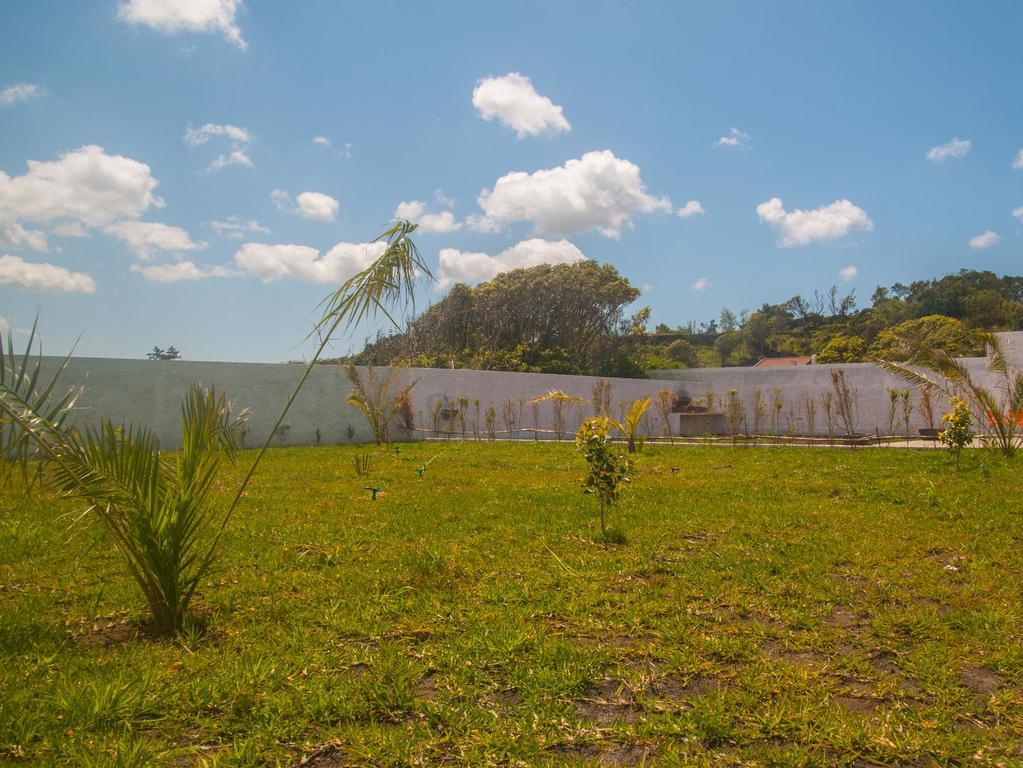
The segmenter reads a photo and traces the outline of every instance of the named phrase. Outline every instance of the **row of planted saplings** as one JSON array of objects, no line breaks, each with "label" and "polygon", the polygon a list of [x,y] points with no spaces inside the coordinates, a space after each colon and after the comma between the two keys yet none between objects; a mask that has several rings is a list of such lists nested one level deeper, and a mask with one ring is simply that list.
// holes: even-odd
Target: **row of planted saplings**
[{"label": "row of planted saplings", "polygon": [[[629,401],[614,401],[612,382],[598,379],[593,386],[590,398],[553,391],[531,398],[512,398],[487,402],[462,396],[437,400],[428,414],[413,408],[413,393],[418,379],[399,388],[396,384],[399,369],[393,368],[383,371],[368,366],[364,373],[352,365],[346,365],[346,374],[352,386],[347,402],[362,413],[377,443],[384,443],[397,436],[395,429],[406,439],[421,436],[482,440],[515,439],[564,439],[572,434],[572,430],[590,416],[610,416],[622,425],[631,448],[656,435],[655,422],[659,420],[661,434],[670,436],[670,414],[678,402],[677,395],[667,390],[658,392],[656,396]],[[650,412],[651,404],[659,415],[659,419]]]},{"label": "row of planted saplings", "polygon": [[[932,389],[918,386],[915,401],[913,389],[887,388],[887,408],[885,425],[875,424],[872,433],[863,433],[860,428],[860,396],[858,390],[851,387],[842,368],[831,371],[831,387],[818,394],[804,392],[795,400],[786,400],[784,391],[779,387],[767,392],[759,388],[753,391],[752,399],[747,402],[735,388],[716,399],[713,391],[709,391],[698,403],[709,413],[720,413],[723,417],[727,433],[731,437],[753,440],[768,438],[792,440],[803,437],[810,439],[826,438],[828,442],[872,439],[885,441],[908,440],[918,436],[937,439],[935,400]],[[914,412],[925,426],[913,433],[912,426]]]}]

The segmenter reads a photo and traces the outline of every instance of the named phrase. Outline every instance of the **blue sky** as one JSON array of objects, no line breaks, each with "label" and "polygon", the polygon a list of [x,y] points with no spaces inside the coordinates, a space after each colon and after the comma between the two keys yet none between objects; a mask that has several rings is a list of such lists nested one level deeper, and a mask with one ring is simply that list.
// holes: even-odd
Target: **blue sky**
[{"label": "blue sky", "polygon": [[[486,279],[504,268],[585,258],[611,263],[639,287],[656,321],[674,325],[838,285],[867,301],[875,285],[938,276],[964,267],[1023,273],[1023,104],[1019,92],[1023,7],[1017,3],[365,3],[204,0],[123,0],[87,3],[15,0],[5,4],[0,69],[0,325],[24,330],[40,311],[47,352],[60,353],[81,334],[78,354],[138,358],[154,345],[176,345],[188,359],[277,361],[302,357],[315,306],[331,287],[373,256],[366,244],[399,212],[422,219],[419,247],[442,281]],[[422,303],[440,298],[442,287],[421,291]]]}]

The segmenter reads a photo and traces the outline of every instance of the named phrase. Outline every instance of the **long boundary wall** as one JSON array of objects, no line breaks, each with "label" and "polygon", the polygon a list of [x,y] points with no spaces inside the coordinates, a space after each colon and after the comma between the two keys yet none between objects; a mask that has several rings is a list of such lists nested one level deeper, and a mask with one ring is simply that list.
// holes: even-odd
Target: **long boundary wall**
[{"label": "long boundary wall", "polygon": [[[180,402],[188,387],[197,381],[220,389],[240,407],[250,408],[246,445],[253,446],[263,442],[284,402],[303,373],[302,365],[73,358],[61,381],[61,387],[84,385],[78,424],[97,424],[101,418],[149,425],[166,448],[177,447],[180,437]],[[888,388],[908,388],[899,379],[870,364],[800,366],[788,368],[729,368],[650,371],[651,379],[609,379],[616,414],[623,405],[665,389],[693,398],[704,398],[710,390],[717,402],[734,388],[744,403],[751,426],[754,391],[760,389],[770,408],[776,390],[780,390],[785,403],[777,419],[778,432],[808,433],[805,400],[811,399],[818,403],[815,433],[827,434],[827,425],[820,405],[822,396],[832,388],[831,372],[842,367],[850,385],[857,393],[857,432],[888,432]],[[394,390],[415,380],[413,400],[419,428],[431,429],[436,404],[445,407],[463,397],[469,403],[466,429],[470,435],[478,402],[478,431],[485,433],[485,411],[491,403],[497,412],[498,429],[503,431],[502,402],[515,411],[517,437],[533,438],[532,426],[549,431],[553,425],[553,406],[541,403],[535,411],[526,401],[553,389],[590,398],[596,377],[440,369],[400,369],[394,379]],[[286,429],[276,438],[280,445],[304,445],[371,441],[373,436],[360,413],[344,402],[352,387],[339,366],[325,365],[315,368],[285,422]],[[592,412],[588,405],[565,406],[565,437],[573,434],[580,420]],[[1023,365],[1023,332],[1001,334],[1016,365]],[[654,436],[664,433],[661,418],[651,406],[640,431]],[[971,358],[964,361],[973,375],[986,380],[985,359]],[[914,390],[912,431],[924,426]],[[53,370],[60,358],[44,357],[45,369]],[[940,414],[947,404],[937,400],[934,411]],[[461,436],[460,423],[453,434]],[[548,431],[538,436],[553,437]]]}]

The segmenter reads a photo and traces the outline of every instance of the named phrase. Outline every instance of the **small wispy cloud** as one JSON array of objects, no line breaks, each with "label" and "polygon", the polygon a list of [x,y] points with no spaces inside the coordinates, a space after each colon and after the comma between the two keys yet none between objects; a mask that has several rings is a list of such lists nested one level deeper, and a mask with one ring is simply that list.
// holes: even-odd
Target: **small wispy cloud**
[{"label": "small wispy cloud", "polygon": [[732,126],[727,135],[721,136],[716,142],[716,146],[739,147],[748,147],[749,143],[750,135]]},{"label": "small wispy cloud", "polygon": [[713,285],[712,281],[707,277],[698,277],[690,286],[690,290],[701,292],[709,288]]},{"label": "small wispy cloud", "polygon": [[677,210],[677,215],[683,219],[687,219],[694,216],[704,214],[705,210],[702,205],[698,200],[690,200]]},{"label": "small wispy cloud", "polygon": [[949,159],[961,159],[972,149],[972,142],[968,139],[961,139],[957,137],[946,143],[930,148],[926,154],[926,158],[932,162],[939,162]]},{"label": "small wispy cloud", "polygon": [[328,137],[320,135],[313,138],[312,143],[324,149],[345,157],[350,159],[353,146],[350,142],[346,142],[343,146],[343,150],[338,150],[333,143]]},{"label": "small wispy cloud", "polygon": [[5,87],[0,93],[0,105],[5,106],[9,106],[19,102],[25,101],[40,97],[45,94],[45,90],[39,85],[28,83],[17,83]]},{"label": "small wispy cloud", "polygon": [[839,278],[844,281],[850,281],[859,276],[859,269],[854,265],[849,265],[840,269],[838,273]]},{"label": "small wispy cloud", "polygon": [[1001,238],[999,234],[991,230],[987,230],[969,240],[969,246],[973,249],[977,250],[990,248],[996,245],[1000,242]]}]

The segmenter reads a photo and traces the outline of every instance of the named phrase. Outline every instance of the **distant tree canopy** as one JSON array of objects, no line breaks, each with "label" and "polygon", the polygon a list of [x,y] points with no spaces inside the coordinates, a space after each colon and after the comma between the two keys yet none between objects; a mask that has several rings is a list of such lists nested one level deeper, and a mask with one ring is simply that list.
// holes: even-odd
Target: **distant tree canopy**
[{"label": "distant tree canopy", "polygon": [[168,347],[166,350],[154,345],[153,350],[147,353],[146,357],[151,360],[176,360],[181,358],[180,352],[173,346]]},{"label": "distant tree canopy", "polygon": [[453,285],[446,297],[413,321],[405,333],[380,339],[368,345],[358,357],[359,362],[378,364],[397,362],[414,365],[604,375],[642,375],[632,358],[633,340],[644,332],[650,309],[643,309],[627,319],[623,310],[641,293],[611,266],[584,261],[571,264],[545,265],[505,272],[475,288],[462,284]]},{"label": "distant tree canopy", "polygon": [[844,295],[835,287],[806,299],[798,295],[780,304],[765,304],[755,311],[722,309],[718,317],[704,323],[689,322],[674,329],[661,322],[648,334],[649,308],[644,308],[627,318],[625,308],[639,297],[639,292],[611,266],[585,261],[569,265],[545,265],[508,272],[474,288],[461,284],[453,285],[446,296],[411,323],[406,333],[377,339],[354,358],[355,362],[598,375],[641,376],[647,369],[754,364],[761,357],[816,355],[819,362],[858,362],[877,357],[903,361],[911,344],[921,344],[959,356],[982,355],[975,332],[1023,329],[1023,278],[966,270],[940,278],[876,288],[870,306],[858,309],[854,292]]}]

